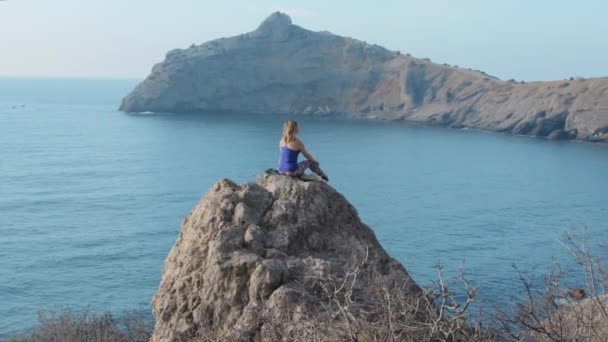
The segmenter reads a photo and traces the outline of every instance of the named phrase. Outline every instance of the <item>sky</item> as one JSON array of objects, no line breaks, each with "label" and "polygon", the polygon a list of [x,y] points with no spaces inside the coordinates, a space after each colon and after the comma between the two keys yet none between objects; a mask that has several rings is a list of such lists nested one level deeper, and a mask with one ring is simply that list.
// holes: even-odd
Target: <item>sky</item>
[{"label": "sky", "polygon": [[500,78],[530,81],[561,79],[572,77],[608,77],[608,0],[407,0],[345,1],[333,0],[279,1],[221,0],[0,0],[0,76],[59,77],[144,78],[154,64],[163,60],[166,52],[175,48],[184,48],[210,40],[252,31],[272,12],[281,11],[290,15],[295,24],[314,31],[326,30],[339,35],[348,36],[437,62],[481,70]]}]

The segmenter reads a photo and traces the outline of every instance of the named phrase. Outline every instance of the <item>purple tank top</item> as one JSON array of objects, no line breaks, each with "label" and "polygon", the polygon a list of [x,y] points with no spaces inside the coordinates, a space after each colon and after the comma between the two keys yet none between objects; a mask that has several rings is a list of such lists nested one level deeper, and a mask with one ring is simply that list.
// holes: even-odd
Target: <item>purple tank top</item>
[{"label": "purple tank top", "polygon": [[298,166],[297,162],[300,151],[295,151],[285,146],[280,148],[280,158],[278,167],[278,171],[289,172],[295,171]]}]

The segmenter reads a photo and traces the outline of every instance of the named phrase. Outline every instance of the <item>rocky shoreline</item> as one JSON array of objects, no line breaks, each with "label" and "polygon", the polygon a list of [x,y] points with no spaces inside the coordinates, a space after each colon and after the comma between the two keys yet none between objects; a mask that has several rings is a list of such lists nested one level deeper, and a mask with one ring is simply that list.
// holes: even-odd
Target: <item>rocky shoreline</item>
[{"label": "rocky shoreline", "polygon": [[574,139],[590,141],[608,141],[608,78],[574,79],[559,81],[526,83],[500,80],[483,72],[439,64],[350,38],[323,32],[313,32],[292,24],[288,16],[278,12],[271,15],[254,31],[234,37],[217,39],[203,44],[170,51],[163,62],[155,65],[150,75],[123,99],[120,110],[127,112],[203,112],[276,113],[314,115],[345,115],[349,117],[401,121],[458,128],[469,128],[558,139]]}]

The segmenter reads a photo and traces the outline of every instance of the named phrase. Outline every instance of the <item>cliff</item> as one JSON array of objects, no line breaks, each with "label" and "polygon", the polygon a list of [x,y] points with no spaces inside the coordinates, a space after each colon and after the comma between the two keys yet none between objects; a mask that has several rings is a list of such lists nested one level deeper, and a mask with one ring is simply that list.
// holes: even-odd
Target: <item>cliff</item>
[{"label": "cliff", "polygon": [[156,322],[152,341],[204,340],[205,336],[217,340],[342,340],[330,323],[342,319],[342,314],[333,315],[328,308],[335,307],[337,313],[347,311],[349,315],[365,315],[366,322],[386,321],[386,317],[373,312],[379,297],[371,292],[377,289],[373,284],[398,287],[407,300],[418,301],[422,292],[401,264],[389,256],[378,242],[372,230],[360,221],[356,211],[341,194],[322,181],[305,182],[284,176],[266,176],[253,183],[238,185],[226,179],[216,182],[183,221],[179,235],[165,262],[160,287],[152,302]]},{"label": "cliff", "polygon": [[255,113],[325,114],[339,114],[353,117],[404,121],[461,128],[465,127],[517,134],[548,137],[552,139],[573,139],[604,141],[608,139],[608,78],[565,81],[521,83],[500,80],[481,72],[436,64],[427,59],[416,58],[353,39],[324,32],[313,32],[292,24],[291,19],[283,13],[274,13],[254,31],[234,37],[215,40],[188,48],[170,51],[163,62],[154,66],[152,73],[123,100],[120,110],[128,112],[193,112],[216,111]]}]

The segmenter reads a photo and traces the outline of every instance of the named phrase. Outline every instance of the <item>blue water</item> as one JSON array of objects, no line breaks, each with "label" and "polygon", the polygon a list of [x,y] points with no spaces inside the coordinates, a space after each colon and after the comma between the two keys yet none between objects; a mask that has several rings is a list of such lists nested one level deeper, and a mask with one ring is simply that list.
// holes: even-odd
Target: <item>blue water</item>
[{"label": "blue water", "polygon": [[[0,79],[0,335],[16,332],[34,325],[38,309],[82,308],[89,304],[93,310],[137,310],[149,313],[149,302],[158,285],[164,258],[177,236],[180,221],[216,179],[227,177],[239,182],[254,181],[255,174],[277,164],[277,146],[283,115],[224,115],[213,113],[194,115],[128,115],[116,111],[122,97],[137,83],[133,80],[4,79]],[[587,226],[597,242],[608,240],[607,220],[608,168],[608,145],[549,141],[477,132],[407,126],[403,124],[300,117],[301,137],[329,175],[333,186],[345,195],[358,209],[362,219],[372,227],[388,252],[404,263],[418,283],[425,284],[435,278],[435,262],[442,261],[451,273],[463,260],[470,279],[481,286],[479,300],[491,304],[498,303],[517,286],[513,265],[540,273],[546,270],[552,257],[568,261],[567,254],[557,241],[568,228]]]}]

